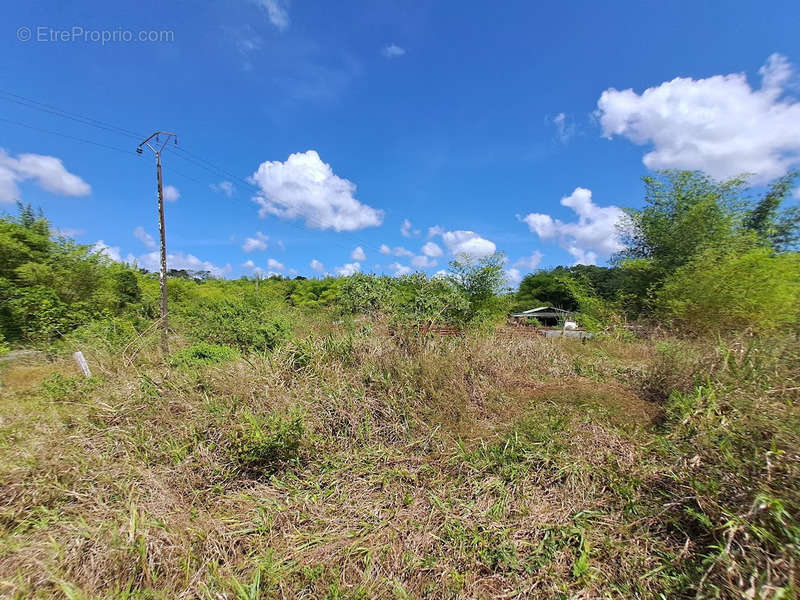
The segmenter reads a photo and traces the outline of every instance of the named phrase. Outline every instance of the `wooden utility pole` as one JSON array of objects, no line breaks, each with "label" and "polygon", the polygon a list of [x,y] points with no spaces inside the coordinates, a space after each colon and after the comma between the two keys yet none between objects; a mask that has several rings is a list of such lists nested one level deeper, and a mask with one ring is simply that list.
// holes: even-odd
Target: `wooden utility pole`
[{"label": "wooden utility pole", "polygon": [[[156,157],[158,200],[160,243],[160,269],[159,276],[161,300],[160,305],[161,337],[162,350],[166,355],[169,351],[168,338],[168,313],[167,290],[167,262],[164,205],[162,174],[161,155],[171,138],[177,146],[177,134],[170,132],[159,131],[154,133],[137,146],[137,153],[142,155],[142,149],[145,145],[153,151]],[[165,138],[163,143],[159,142],[161,137]]]}]

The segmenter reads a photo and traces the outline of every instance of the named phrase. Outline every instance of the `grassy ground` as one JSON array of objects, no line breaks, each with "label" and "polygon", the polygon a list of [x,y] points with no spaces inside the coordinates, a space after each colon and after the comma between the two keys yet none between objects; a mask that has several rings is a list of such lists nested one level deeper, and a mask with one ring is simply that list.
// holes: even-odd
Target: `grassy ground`
[{"label": "grassy ground", "polygon": [[436,340],[412,351],[374,326],[360,330],[308,335],[266,354],[242,354],[211,346],[188,346],[163,362],[152,344],[84,348],[95,377],[82,380],[68,355],[48,361],[34,356],[0,365],[0,595],[11,598],[657,598],[797,598],[800,479],[798,396],[800,365],[796,340],[741,340],[703,344],[673,341],[549,340],[508,334]]}]

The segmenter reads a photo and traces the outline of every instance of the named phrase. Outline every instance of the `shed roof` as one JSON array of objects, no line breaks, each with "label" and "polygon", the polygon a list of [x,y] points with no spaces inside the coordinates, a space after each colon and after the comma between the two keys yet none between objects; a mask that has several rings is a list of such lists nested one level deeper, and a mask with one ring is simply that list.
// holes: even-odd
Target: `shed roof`
[{"label": "shed roof", "polygon": [[565,317],[574,313],[571,311],[549,306],[543,306],[527,310],[511,315],[514,317],[543,317],[552,318]]}]

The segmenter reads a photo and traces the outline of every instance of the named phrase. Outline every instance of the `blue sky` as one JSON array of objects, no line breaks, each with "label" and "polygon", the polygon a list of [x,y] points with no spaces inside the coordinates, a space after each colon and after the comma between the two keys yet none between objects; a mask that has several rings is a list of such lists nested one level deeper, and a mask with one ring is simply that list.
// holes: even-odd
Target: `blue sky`
[{"label": "blue sky", "polygon": [[[179,149],[164,152],[164,182],[177,190],[177,198],[166,205],[170,267],[206,267],[230,277],[256,272],[311,275],[354,271],[400,273],[413,269],[436,273],[460,250],[479,255],[495,249],[506,253],[511,283],[532,269],[579,262],[603,264],[618,245],[614,226],[621,207],[641,205],[641,177],[654,168],[698,168],[720,177],[748,170],[763,184],[797,163],[800,155],[800,88],[793,64],[800,60],[800,6],[795,2],[648,2],[492,3],[442,2],[230,0],[223,2],[21,2],[4,4],[0,42],[3,69],[0,91],[0,210],[13,211],[16,198],[42,207],[55,225],[84,243],[102,242],[111,256],[155,267],[153,238],[157,238],[154,158],[135,155],[136,135],[163,129],[179,133]],[[105,129],[52,114],[22,97],[114,126]],[[161,41],[98,41],[104,33],[119,36],[154,31]]]}]

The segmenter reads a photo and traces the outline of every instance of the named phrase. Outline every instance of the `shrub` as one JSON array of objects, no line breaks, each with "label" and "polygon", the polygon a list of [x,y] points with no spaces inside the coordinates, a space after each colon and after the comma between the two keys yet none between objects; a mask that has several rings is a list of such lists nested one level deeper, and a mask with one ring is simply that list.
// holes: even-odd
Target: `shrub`
[{"label": "shrub", "polygon": [[286,417],[272,413],[265,416],[258,416],[248,413],[244,415],[244,419],[231,434],[231,445],[232,455],[245,471],[267,474],[274,473],[286,464],[299,462],[302,441],[305,433],[304,415],[298,411],[294,412]]},{"label": "shrub", "polygon": [[685,329],[696,334],[742,330],[748,329],[756,333],[768,333],[797,323],[800,298],[800,257],[796,253],[774,254],[769,248],[758,248],[743,252],[725,252],[714,249],[704,252],[669,278],[657,298],[657,306],[663,316]]},{"label": "shrub", "polygon": [[200,342],[188,347],[182,349],[174,353],[169,357],[168,362],[172,367],[191,367],[203,365],[214,364],[229,361],[235,359],[238,355],[237,351],[231,347]]},{"label": "shrub", "polygon": [[289,335],[290,325],[283,309],[256,296],[226,298],[221,300],[206,300],[183,307],[181,316],[187,326],[190,336],[199,341],[221,344],[237,347],[243,350],[252,349],[261,351],[272,350]]}]

